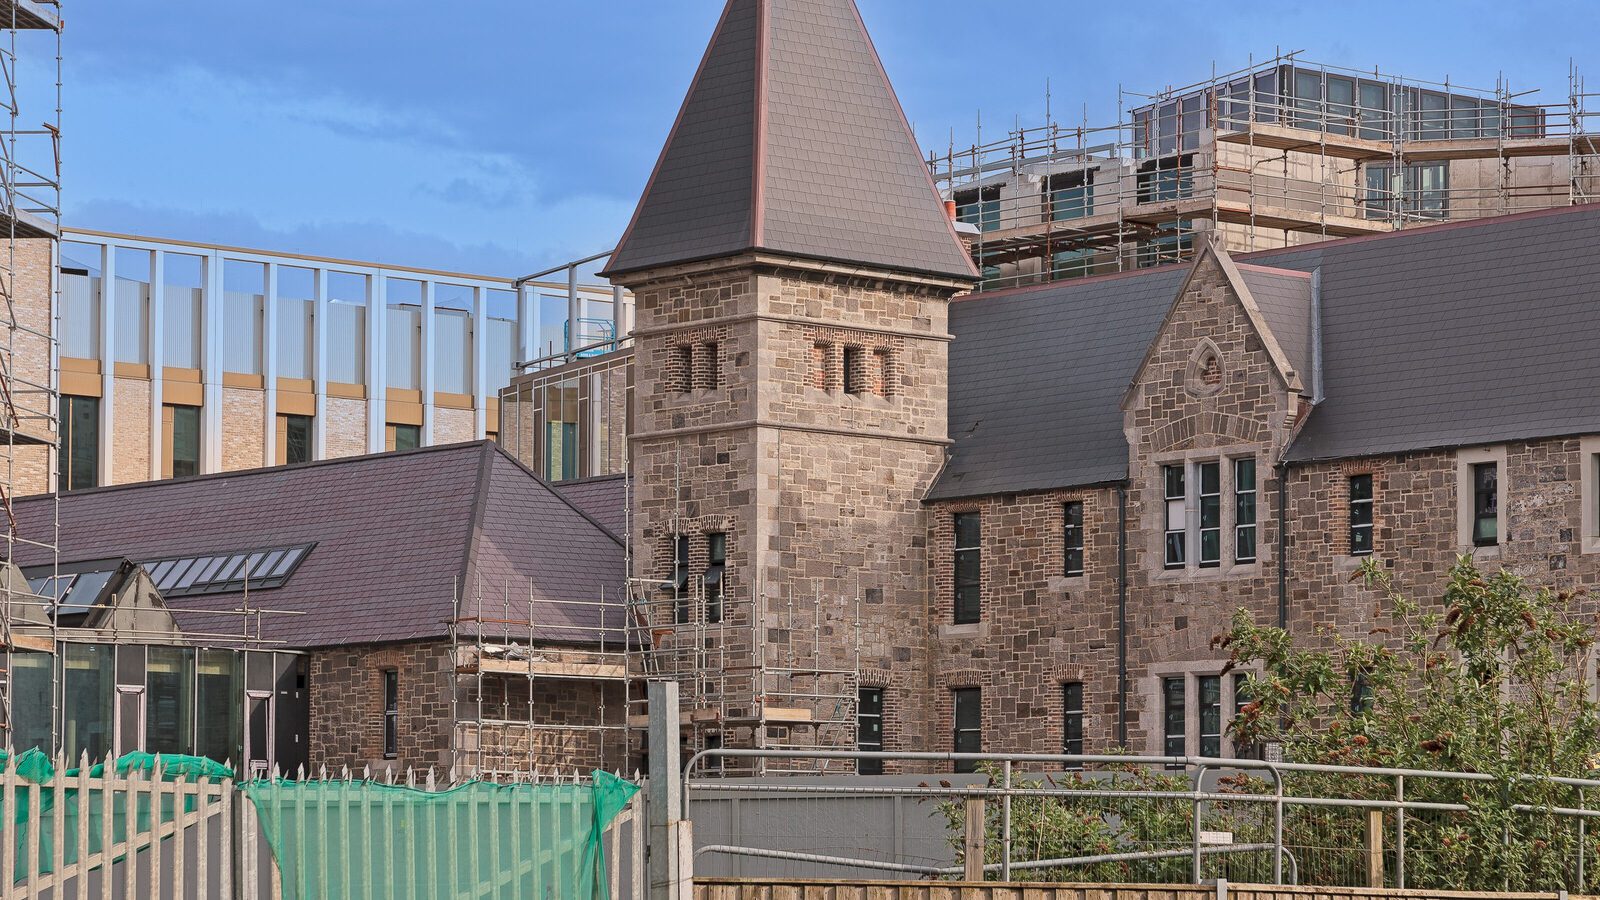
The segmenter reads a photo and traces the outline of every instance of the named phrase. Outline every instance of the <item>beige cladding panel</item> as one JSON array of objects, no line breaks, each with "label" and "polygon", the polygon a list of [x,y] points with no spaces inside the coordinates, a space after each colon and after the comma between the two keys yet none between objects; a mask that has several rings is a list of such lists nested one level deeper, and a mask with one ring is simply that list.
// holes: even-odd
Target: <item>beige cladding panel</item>
[{"label": "beige cladding panel", "polygon": [[329,396],[325,402],[325,427],[326,441],[324,458],[362,455],[368,452],[367,437],[367,402],[363,400]]},{"label": "beige cladding panel", "polygon": [[223,405],[222,426],[222,470],[227,471],[259,467],[265,464],[263,457],[265,443],[265,396],[263,391],[224,387],[221,392]]},{"label": "beige cladding panel", "polygon": [[113,382],[113,434],[110,446],[113,468],[113,483],[122,484],[148,480],[150,476],[151,434],[151,385],[148,380],[115,378]]}]

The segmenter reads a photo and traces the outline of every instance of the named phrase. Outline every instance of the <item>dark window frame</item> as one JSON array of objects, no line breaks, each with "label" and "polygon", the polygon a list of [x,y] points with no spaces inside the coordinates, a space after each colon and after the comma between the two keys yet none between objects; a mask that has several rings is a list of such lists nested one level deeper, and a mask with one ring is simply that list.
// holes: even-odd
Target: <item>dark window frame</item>
[{"label": "dark window frame", "polygon": [[[314,438],[313,417],[308,415],[288,414],[281,414],[285,421],[284,464],[295,464],[313,461],[312,447]],[[302,432],[300,439],[295,436],[297,432]]]},{"label": "dark window frame", "polygon": [[394,668],[381,669],[383,732],[383,755],[385,759],[398,759],[399,725],[399,693],[398,670]]},{"label": "dark window frame", "polygon": [[61,412],[59,419],[60,437],[58,449],[58,486],[63,492],[98,487],[100,456],[100,425],[101,397],[62,394],[60,398]]},{"label": "dark window frame", "polygon": [[[857,732],[857,750],[864,752],[881,752],[883,748],[883,727],[886,689],[882,687],[860,687],[858,691]],[[857,774],[866,775],[880,775],[884,773],[884,765],[882,759],[858,759]]]},{"label": "dark window frame", "polygon": [[1348,504],[1349,530],[1349,556],[1364,556],[1372,554],[1374,547],[1374,513],[1375,507],[1373,477],[1371,473],[1356,473],[1348,477],[1349,496]]},{"label": "dark window frame", "polygon": [[1498,461],[1474,463],[1471,468],[1473,497],[1472,536],[1473,545],[1480,547],[1497,546],[1499,542],[1498,518],[1499,514],[1498,480]]},{"label": "dark window frame", "polygon": [[1224,724],[1222,716],[1222,680],[1220,675],[1198,675],[1195,679],[1196,686],[1198,750],[1201,757],[1218,758],[1222,756],[1222,742],[1224,731]]},{"label": "dark window frame", "polygon": [[1084,502],[1080,500],[1063,502],[1063,574],[1068,577],[1082,576],[1084,572],[1085,552],[1084,517]]},{"label": "dark window frame", "polygon": [[1171,570],[1185,568],[1187,561],[1188,534],[1187,521],[1187,474],[1184,464],[1162,466],[1164,510],[1164,568]]},{"label": "dark window frame", "polygon": [[1235,510],[1234,515],[1234,563],[1255,563],[1258,556],[1258,487],[1256,479],[1256,460],[1252,457],[1244,457],[1233,460]]},{"label": "dark window frame", "polygon": [[721,623],[723,614],[724,582],[726,571],[726,532],[708,532],[706,536],[707,542],[707,565],[703,579],[705,588],[706,622],[712,624]]},{"label": "dark window frame", "polygon": [[[1197,566],[1201,568],[1215,568],[1220,566],[1222,554],[1221,539],[1222,528],[1221,501],[1222,492],[1220,461],[1213,460],[1197,463],[1195,467],[1197,490],[1198,527],[1197,532]],[[1213,541],[1208,554],[1207,537]]]},{"label": "dark window frame", "polygon": [[[172,445],[169,449],[172,460],[172,478],[189,478],[199,474],[202,456],[203,426],[200,408],[188,405],[166,404],[172,415]],[[180,447],[187,453],[192,455],[180,456]],[[182,435],[179,429],[192,433]]]},{"label": "dark window frame", "polygon": [[1164,756],[1187,756],[1187,677],[1181,676],[1162,677],[1160,684],[1161,689],[1163,752]]},{"label": "dark window frame", "polygon": [[690,620],[689,571],[690,537],[686,534],[678,534],[673,540],[674,558],[673,580],[668,584],[674,595],[674,624],[687,624]]},{"label": "dark window frame", "polygon": [[[1080,681],[1068,681],[1062,683],[1062,706],[1063,714],[1062,753],[1066,755],[1082,755],[1084,751],[1084,725],[1085,721],[1084,698],[1084,683]],[[1081,768],[1078,764],[1069,763],[1067,768]]]},{"label": "dark window frame", "polygon": [[[953,624],[975,624],[982,620],[982,524],[981,513],[977,511],[965,511],[952,514],[953,544],[952,558],[953,588]],[[968,541],[964,543],[963,532],[967,530],[970,525]]]},{"label": "dark window frame", "polygon": [[[981,689],[976,687],[952,688],[952,751],[956,753],[982,753],[982,698]],[[954,771],[958,773],[968,773],[977,771],[977,760],[959,760],[954,762]]]}]

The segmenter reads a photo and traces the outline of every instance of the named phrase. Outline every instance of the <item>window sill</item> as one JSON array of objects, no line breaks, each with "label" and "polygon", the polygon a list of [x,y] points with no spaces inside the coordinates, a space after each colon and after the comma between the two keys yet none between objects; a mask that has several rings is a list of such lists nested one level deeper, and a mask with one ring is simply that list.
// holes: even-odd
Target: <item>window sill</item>
[{"label": "window sill", "polygon": [[1490,559],[1497,559],[1502,555],[1502,544],[1481,546],[1470,543],[1462,544],[1458,549],[1458,553],[1468,555],[1475,560]]},{"label": "window sill", "polygon": [[981,639],[987,637],[988,623],[981,621],[976,623],[950,624],[943,624],[938,627],[938,636],[942,639],[956,639],[977,638]]},{"label": "window sill", "polygon": [[1594,554],[1600,554],[1600,535],[1585,535],[1581,537],[1580,552],[1585,555]]},{"label": "window sill", "polygon": [[1259,559],[1253,562],[1202,568],[1198,566],[1171,569],[1163,568],[1155,571],[1151,580],[1158,582],[1193,581],[1212,581],[1259,576],[1264,571],[1264,561]]}]

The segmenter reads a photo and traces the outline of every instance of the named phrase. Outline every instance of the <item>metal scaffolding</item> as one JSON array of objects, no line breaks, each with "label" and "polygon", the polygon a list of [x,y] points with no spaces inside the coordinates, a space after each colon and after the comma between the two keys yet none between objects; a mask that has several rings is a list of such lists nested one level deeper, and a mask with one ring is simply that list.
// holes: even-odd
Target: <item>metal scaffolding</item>
[{"label": "metal scaffolding", "polygon": [[[59,0],[0,0],[0,75],[5,81],[3,132],[0,136],[0,224],[6,245],[0,255],[0,296],[4,302],[4,334],[0,354],[0,433],[5,457],[0,472],[0,511],[6,536],[5,577],[0,586],[0,747],[9,747],[12,740],[11,678],[18,653],[54,653],[57,645],[54,617],[46,614],[40,622],[36,611],[45,609],[13,564],[19,548],[29,548],[33,557],[46,556],[53,570],[58,560],[59,515],[53,500],[48,524],[21,532],[12,502],[18,495],[53,490],[60,432],[54,319],[57,307],[57,261],[60,226],[62,54]],[[54,84],[25,85],[20,82],[21,58],[48,55],[54,60]],[[25,622],[33,626],[25,636],[15,628]],[[52,683],[52,697],[60,686]]]},{"label": "metal scaffolding", "polygon": [[[761,598],[721,590],[721,584],[700,576],[683,583],[641,578],[631,579],[632,670],[647,680],[675,680],[680,686],[680,726],[689,752],[722,748],[803,750],[850,749],[855,748],[860,680],[861,615],[859,595]],[[829,766],[845,772],[844,764],[800,762],[758,758],[729,764],[723,775],[758,775],[787,770],[826,771]],[[641,730],[649,724],[642,690],[630,710],[629,722]]]},{"label": "metal scaffolding", "polygon": [[565,765],[624,772],[631,760],[626,714],[631,701],[626,598],[620,592],[603,594],[592,600],[557,600],[537,596],[531,580],[487,586],[479,579],[468,586],[458,581],[450,623],[451,743],[452,767],[494,780],[518,780]]},{"label": "metal scaffolding", "polygon": [[929,168],[970,242],[989,289],[1147,267],[1192,256],[1196,234],[1213,233],[1230,249],[1247,251],[1589,201],[1597,195],[1594,103],[1573,67],[1567,97],[1546,104],[1502,81],[1491,90],[1313,63],[1281,52],[1267,60],[1196,83],[1149,94],[1120,91],[1118,120],[1106,126],[1062,125],[1047,113],[1044,125],[1012,128],[1001,138],[975,144],[928,155]]}]

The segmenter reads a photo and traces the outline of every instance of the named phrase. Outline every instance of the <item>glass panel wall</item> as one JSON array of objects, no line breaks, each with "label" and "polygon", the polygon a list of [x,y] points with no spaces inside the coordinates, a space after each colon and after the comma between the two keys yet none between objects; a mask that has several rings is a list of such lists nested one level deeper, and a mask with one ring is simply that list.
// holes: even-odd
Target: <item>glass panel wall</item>
[{"label": "glass panel wall", "polygon": [[204,261],[200,256],[167,252],[163,257],[162,366],[195,369],[201,368],[201,315],[204,278]]},{"label": "glass panel wall", "polygon": [[197,663],[196,722],[196,753],[213,759],[238,761],[241,757],[241,736],[243,693],[240,685],[238,669],[239,656],[231,651],[201,649]]},{"label": "glass panel wall", "polygon": [[473,388],[472,357],[472,314],[473,292],[469,287],[451,284],[437,284],[435,295],[434,348],[434,387],[437,392],[464,394],[471,393]]},{"label": "glass panel wall", "polygon": [[313,376],[316,296],[315,274],[313,270],[294,266],[280,266],[278,270],[278,298],[276,314],[276,360],[278,377],[310,380]]},{"label": "glass panel wall", "polygon": [[62,744],[67,756],[74,759],[85,753],[92,759],[101,759],[111,752],[114,646],[69,643],[64,645],[63,729]]},{"label": "glass panel wall", "polygon": [[145,750],[149,752],[189,754],[193,752],[193,724],[195,657],[192,649],[173,647],[150,647],[147,670]]},{"label": "glass panel wall", "polygon": [[343,272],[330,272],[326,274],[328,282],[327,378],[331,381],[352,384],[364,384],[366,371],[365,342],[367,291],[367,276]]},{"label": "glass panel wall", "polygon": [[13,719],[12,744],[17,751],[34,747],[49,752],[52,730],[52,712],[54,705],[51,700],[55,659],[55,654],[17,651],[12,654],[11,695],[11,712]]},{"label": "glass panel wall", "polygon": [[385,322],[386,348],[386,387],[408,390],[420,390],[420,378],[422,291],[421,281],[387,278],[384,285],[387,310]]},{"label": "glass panel wall", "polygon": [[152,273],[152,254],[148,251],[117,247],[115,256],[116,276],[114,309],[115,361],[146,365],[149,360],[150,297]]},{"label": "glass panel wall", "polygon": [[264,320],[265,264],[225,259],[223,266],[224,296],[222,307],[222,368],[226,371],[257,375],[262,373],[262,343]]}]

